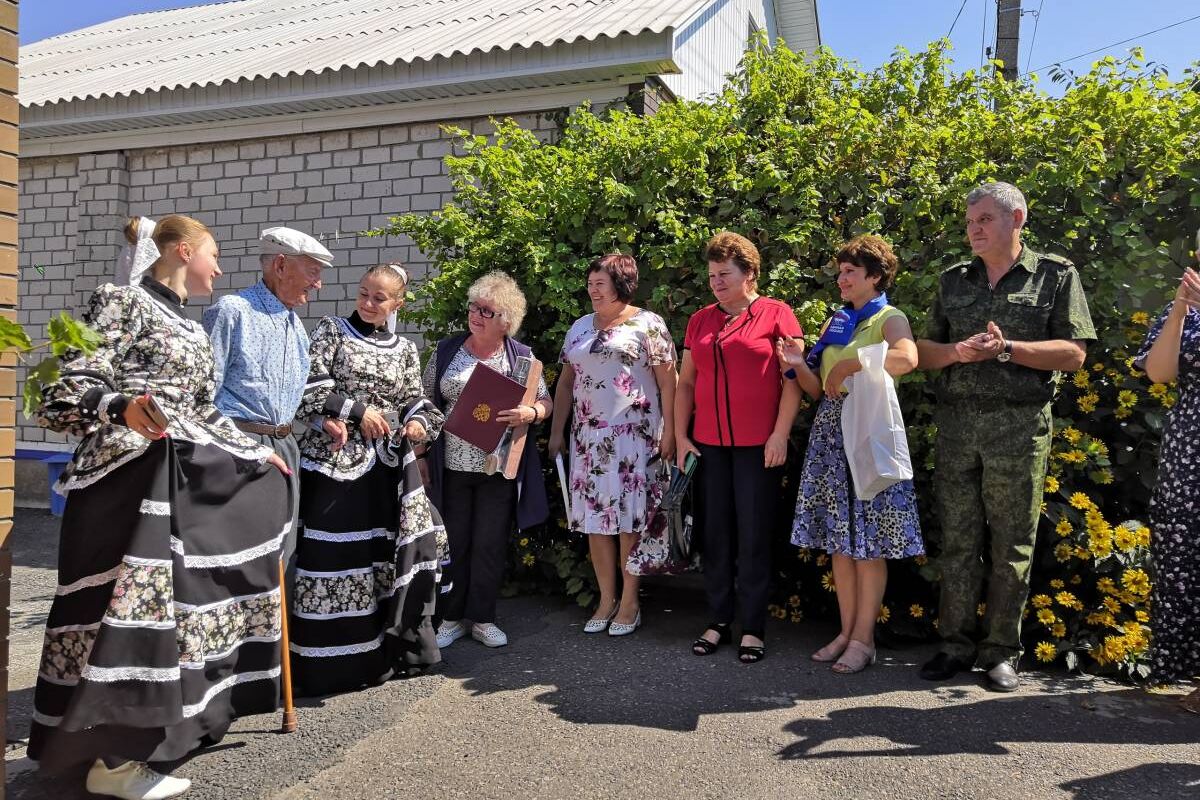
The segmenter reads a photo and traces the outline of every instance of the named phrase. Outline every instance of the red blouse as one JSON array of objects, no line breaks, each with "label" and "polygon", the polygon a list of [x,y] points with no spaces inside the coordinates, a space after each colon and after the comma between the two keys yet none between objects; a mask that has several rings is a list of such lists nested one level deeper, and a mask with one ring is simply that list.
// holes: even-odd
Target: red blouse
[{"label": "red blouse", "polygon": [[782,379],[775,353],[775,340],[782,336],[800,337],[803,333],[792,309],[781,301],[759,296],[742,315],[733,320],[716,304],[701,309],[690,317],[683,345],[689,351],[696,370],[693,439],[701,444],[724,446],[760,446],[766,442],[774,428],[782,392]]}]

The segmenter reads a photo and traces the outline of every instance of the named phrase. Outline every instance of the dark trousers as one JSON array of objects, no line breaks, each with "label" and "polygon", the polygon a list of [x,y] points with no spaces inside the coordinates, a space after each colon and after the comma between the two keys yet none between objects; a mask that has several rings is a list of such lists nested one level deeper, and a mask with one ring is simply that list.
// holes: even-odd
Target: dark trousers
[{"label": "dark trousers", "polygon": [[516,481],[506,479],[500,474],[490,475],[446,469],[443,474],[442,517],[448,536],[451,562],[447,571],[452,584],[450,592],[443,596],[438,616],[442,619],[454,621],[468,619],[476,623],[495,622],[497,600],[501,587],[509,537],[513,529],[517,494]]},{"label": "dark trousers", "polygon": [[702,456],[700,463],[704,510],[703,541],[703,574],[712,623],[729,623],[734,620],[736,596],[743,631],[760,633],[765,629],[770,575],[771,539],[780,495],[782,472],[780,468],[764,468],[764,447],[725,447],[696,444]]}]

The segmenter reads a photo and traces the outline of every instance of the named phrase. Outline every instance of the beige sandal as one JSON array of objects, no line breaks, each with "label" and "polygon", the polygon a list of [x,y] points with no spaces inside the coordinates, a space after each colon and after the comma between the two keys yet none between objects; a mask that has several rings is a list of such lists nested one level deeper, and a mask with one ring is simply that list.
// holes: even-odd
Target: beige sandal
[{"label": "beige sandal", "polygon": [[876,650],[857,640],[850,640],[844,653],[832,667],[832,671],[838,674],[854,674],[860,672],[876,661]]},{"label": "beige sandal", "polygon": [[847,648],[851,638],[840,632],[837,637],[828,644],[811,654],[811,661],[824,663],[836,661]]}]

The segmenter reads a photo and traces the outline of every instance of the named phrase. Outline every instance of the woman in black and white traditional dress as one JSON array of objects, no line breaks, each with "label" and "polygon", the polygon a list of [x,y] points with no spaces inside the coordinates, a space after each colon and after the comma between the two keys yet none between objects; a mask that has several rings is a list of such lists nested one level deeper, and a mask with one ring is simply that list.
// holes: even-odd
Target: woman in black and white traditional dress
[{"label": "woman in black and white traditional dress", "polygon": [[[278,697],[280,620],[279,557],[289,518],[289,491],[282,460],[235,429],[214,407],[213,356],[202,325],[183,316],[187,297],[211,294],[213,278],[220,275],[216,243],[203,225],[187,217],[169,216],[160,221],[153,238],[162,255],[138,286],[99,286],[83,318],[102,338],[94,354],[69,353],[63,358],[61,378],[44,389],[38,424],[84,437],[58,486],[68,496],[60,538],[58,588],[47,621],[28,755],[52,771],[91,761],[87,790],[122,797],[169,797],[187,790],[189,782],[152,772],[144,762],[177,760],[199,745],[220,739],[236,715],[274,711]],[[151,395],[170,421],[162,431],[147,410]]]},{"label": "woman in black and white traditional dress", "polygon": [[315,695],[347,690],[413,673],[441,660],[432,623],[440,571],[437,537],[445,535],[440,518],[426,497],[411,443],[439,434],[444,417],[422,394],[418,354],[414,343],[388,330],[388,318],[402,305],[408,276],[400,266],[387,264],[370,268],[360,283],[355,313],[348,318],[323,317],[312,336],[310,378],[298,415],[314,421],[300,442],[302,472],[300,517],[303,521],[292,600],[292,660],[297,688],[302,694]]}]

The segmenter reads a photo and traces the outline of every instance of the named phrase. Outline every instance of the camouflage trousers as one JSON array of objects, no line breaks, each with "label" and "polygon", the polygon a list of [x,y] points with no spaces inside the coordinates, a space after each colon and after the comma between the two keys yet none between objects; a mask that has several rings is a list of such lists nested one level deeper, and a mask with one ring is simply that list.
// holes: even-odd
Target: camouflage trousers
[{"label": "camouflage trousers", "polygon": [[1052,432],[1050,405],[984,405],[978,408],[957,406],[940,408],[935,417],[938,426],[934,483],[942,534],[939,630],[943,653],[988,669],[1003,660],[1015,665],[1021,654],[1020,633],[1023,612],[1029,590],[1029,580]]}]

